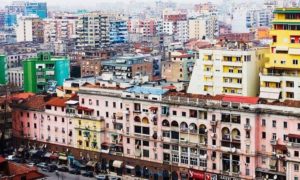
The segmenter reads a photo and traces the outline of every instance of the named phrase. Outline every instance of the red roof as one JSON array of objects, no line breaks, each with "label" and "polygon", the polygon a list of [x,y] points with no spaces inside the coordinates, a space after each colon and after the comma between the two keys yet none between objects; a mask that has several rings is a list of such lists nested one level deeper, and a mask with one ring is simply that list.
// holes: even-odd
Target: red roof
[{"label": "red roof", "polygon": [[47,105],[59,107],[63,107],[67,106],[65,104],[65,102],[69,100],[67,98],[55,97],[54,97],[50,99],[46,104]]},{"label": "red roof", "polygon": [[224,95],[224,98],[223,96],[222,101],[231,102],[242,103],[253,104],[257,104],[259,100],[259,98],[258,97],[254,97],[238,96]]},{"label": "red roof", "polygon": [[167,90],[176,89],[176,86],[172,85],[168,85],[170,86],[164,86],[163,89],[169,89]]},{"label": "red roof", "polygon": [[19,93],[17,94],[13,94],[11,98],[13,99],[11,100],[21,100],[28,99],[28,98],[33,96],[36,94],[30,93]]}]

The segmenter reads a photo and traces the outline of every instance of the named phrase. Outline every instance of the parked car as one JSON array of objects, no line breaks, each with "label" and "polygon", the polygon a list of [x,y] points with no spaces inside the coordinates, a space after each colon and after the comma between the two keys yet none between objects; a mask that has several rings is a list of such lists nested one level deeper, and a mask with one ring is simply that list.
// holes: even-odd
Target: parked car
[{"label": "parked car", "polygon": [[53,172],[58,169],[57,165],[53,164],[49,164],[51,165],[48,165],[49,172]]},{"label": "parked car", "polygon": [[107,175],[97,175],[94,177],[98,180],[108,180],[109,179]]},{"label": "parked car", "polygon": [[47,163],[43,162],[40,163],[39,162],[36,166],[42,169],[45,168],[47,168]]},{"label": "parked car", "polygon": [[68,167],[64,166],[60,167],[56,170],[63,172],[68,172],[69,171]]},{"label": "parked car", "polygon": [[110,176],[110,180],[122,180],[118,177],[116,177],[112,176],[111,178]]},{"label": "parked car", "polygon": [[80,175],[81,173],[81,171],[77,169],[73,169],[68,172],[71,174]]},{"label": "parked car", "polygon": [[42,171],[46,172],[50,172],[49,169],[49,167],[44,167],[43,169],[42,167]]},{"label": "parked car", "polygon": [[32,162],[25,164],[30,167],[32,167],[36,164]]},{"label": "parked car", "polygon": [[83,173],[82,172],[82,176],[89,177],[93,177],[94,175],[92,171],[87,171]]}]

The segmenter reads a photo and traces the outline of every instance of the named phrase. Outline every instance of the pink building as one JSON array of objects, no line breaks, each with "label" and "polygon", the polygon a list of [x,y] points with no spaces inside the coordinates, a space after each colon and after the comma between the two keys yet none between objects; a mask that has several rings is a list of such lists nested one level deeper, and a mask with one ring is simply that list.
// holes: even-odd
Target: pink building
[{"label": "pink building", "polygon": [[46,144],[59,151],[67,148],[77,158],[95,157],[92,160],[108,166],[111,171],[115,171],[120,174],[126,174],[149,179],[185,179],[192,178],[202,180],[217,178],[218,179],[280,179],[296,179],[300,177],[299,171],[300,123],[299,119],[300,107],[299,102],[291,101],[268,103],[255,97],[194,95],[185,93],[169,92],[170,86],[172,90],[177,87],[161,81],[160,83],[151,83],[124,89],[121,82],[114,86],[108,84],[86,84],[79,88],[78,100],[55,97],[48,99],[44,96],[34,95],[13,106],[13,135],[24,140],[28,139],[32,142]]},{"label": "pink building", "polygon": [[144,36],[155,36],[157,32],[157,21],[154,19],[130,19],[128,22],[128,31],[129,33],[138,34],[142,34]]}]

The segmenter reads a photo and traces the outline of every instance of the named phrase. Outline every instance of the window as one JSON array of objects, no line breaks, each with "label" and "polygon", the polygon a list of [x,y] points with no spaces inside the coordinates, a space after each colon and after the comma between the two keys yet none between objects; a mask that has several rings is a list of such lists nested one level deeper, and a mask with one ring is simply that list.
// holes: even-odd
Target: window
[{"label": "window", "polygon": [[116,108],[116,102],[113,102],[113,108]]},{"label": "window", "polygon": [[65,119],[63,117],[62,119],[62,123],[64,123]]},{"label": "window", "polygon": [[28,121],[27,123],[27,127],[30,127],[30,123]]},{"label": "window", "polygon": [[199,166],[203,167],[207,167],[207,160],[205,159],[199,159]]},{"label": "window", "polygon": [[262,119],[262,126],[266,126],[266,120],[264,119]]},{"label": "window", "polygon": [[266,139],[266,132],[262,132],[262,139]]},{"label": "window", "polygon": [[163,131],[162,134],[163,137],[165,137],[169,138],[170,136],[170,132],[168,131]]},{"label": "window", "polygon": [[248,163],[249,165],[250,161],[250,157],[246,157],[246,163]]},{"label": "window", "polygon": [[175,117],[177,115],[177,111],[173,111],[172,113]]},{"label": "window", "polygon": [[272,127],[274,127],[275,129],[276,125],[276,120],[273,120],[272,123]]},{"label": "window", "polygon": [[294,151],[294,157],[299,157],[299,151]]},{"label": "window", "polygon": [[149,157],[149,150],[145,150],[144,148],[143,153],[143,157]]},{"label": "window", "polygon": [[34,128],[36,129],[37,128],[37,124],[35,122],[34,124]]},{"label": "window", "polygon": [[196,165],[198,165],[198,161],[196,157],[190,157],[190,165],[198,166]]},{"label": "window", "polygon": [[109,112],[106,112],[106,116],[108,119],[109,115]]},{"label": "window", "polygon": [[182,116],[185,117],[186,116],[186,112],[182,112]]},{"label": "window", "polygon": [[[288,126],[286,120],[284,123],[284,128],[288,128],[286,127]],[[298,123],[298,125],[299,125],[299,124]]]},{"label": "window", "polygon": [[246,175],[249,176],[250,174],[250,169],[248,168],[246,168]]},{"label": "window", "polygon": [[298,60],[293,60],[293,64],[296,65],[298,65]]},{"label": "window", "polygon": [[294,170],[295,172],[299,172],[299,165],[298,164],[294,164]]},{"label": "window", "polygon": [[188,157],[183,155],[181,157],[181,163],[186,164],[188,164]]},{"label": "window", "polygon": [[170,145],[168,144],[163,144],[163,149],[165,149],[169,150],[170,149]]},{"label": "window", "polygon": [[172,154],[172,162],[177,163],[179,162],[179,158],[178,154]]},{"label": "window", "polygon": [[297,126],[298,130],[300,130],[300,123],[298,123]]},{"label": "window", "polygon": [[96,105],[99,106],[99,100],[96,100]]},{"label": "window", "polygon": [[127,138],[127,144],[130,144],[130,138]]},{"label": "window", "polygon": [[82,136],[82,131],[80,129],[78,132],[79,137],[80,136]]},{"label": "window", "polygon": [[277,137],[276,133],[273,133],[272,136],[272,140],[276,140],[277,138]]},{"label": "window", "polygon": [[83,97],[81,100],[81,104],[84,104],[85,102]]},{"label": "window", "polygon": [[212,169],[215,170],[216,170],[216,163],[213,163],[212,165]]},{"label": "window", "polygon": [[179,150],[179,146],[176,145],[172,145],[172,150],[174,151],[178,151]]},{"label": "window", "polygon": [[262,164],[266,164],[266,160],[267,158],[266,157],[262,157],[261,161],[262,159]]},{"label": "window", "polygon": [[143,146],[147,146],[148,148],[149,144],[149,141],[143,141]]}]

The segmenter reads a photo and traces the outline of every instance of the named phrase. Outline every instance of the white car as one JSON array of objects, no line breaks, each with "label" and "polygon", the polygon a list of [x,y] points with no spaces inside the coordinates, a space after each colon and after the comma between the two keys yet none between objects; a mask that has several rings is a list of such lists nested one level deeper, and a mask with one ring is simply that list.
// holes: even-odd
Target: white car
[{"label": "white car", "polygon": [[106,175],[95,175],[95,178],[98,180],[106,180]]}]

